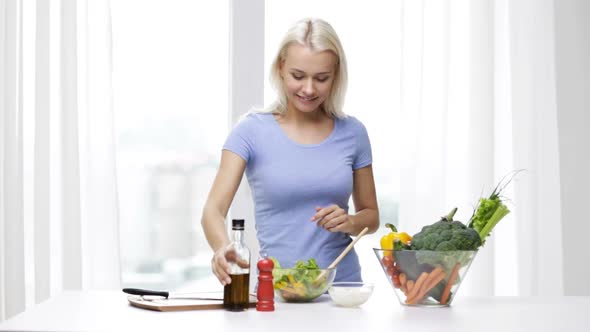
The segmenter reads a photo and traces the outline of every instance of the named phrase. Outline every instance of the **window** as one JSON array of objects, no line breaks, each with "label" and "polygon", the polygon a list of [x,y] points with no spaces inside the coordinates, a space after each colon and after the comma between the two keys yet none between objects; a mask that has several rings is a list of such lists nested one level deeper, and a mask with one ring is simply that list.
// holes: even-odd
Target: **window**
[{"label": "window", "polygon": [[122,268],[122,282],[126,286],[166,289],[177,289],[190,282],[212,280],[209,262],[212,254],[204,236],[200,223],[201,210],[216,172],[223,142],[228,132],[228,1],[154,0],[144,1],[118,0],[111,3],[113,26],[113,80],[117,151],[117,170],[119,189]]},{"label": "window", "polygon": [[[113,76],[121,230],[121,244],[123,284],[127,286],[175,289],[186,287],[193,281],[208,285],[219,285],[210,272],[211,251],[205,239],[200,224],[201,210],[216,172],[223,142],[228,132],[228,63],[229,1],[196,2],[187,0],[161,1],[153,0],[141,3],[140,9],[134,1],[121,0],[112,3],[113,27]],[[399,16],[399,3],[380,0],[372,0],[361,5],[355,2],[338,2],[338,10],[334,10],[335,1],[301,1],[265,2],[265,69],[270,68],[270,62],[285,31],[291,23],[301,18],[311,16],[325,18],[338,31],[346,52],[349,66],[349,84],[345,112],[359,118],[366,126],[372,141],[375,176],[382,222],[396,223],[399,180],[396,140],[399,97],[399,67],[390,64],[399,63],[399,24],[394,18]],[[356,245],[366,278],[378,273],[370,248],[378,245],[378,238],[387,230],[383,229]],[[265,104],[274,100],[274,93],[265,81]],[[349,24],[352,16],[356,23]]]}]

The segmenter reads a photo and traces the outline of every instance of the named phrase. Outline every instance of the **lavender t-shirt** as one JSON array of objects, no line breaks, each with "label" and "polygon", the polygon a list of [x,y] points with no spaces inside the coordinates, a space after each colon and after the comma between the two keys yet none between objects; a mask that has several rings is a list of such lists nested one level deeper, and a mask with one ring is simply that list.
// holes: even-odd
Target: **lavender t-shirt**
[{"label": "lavender t-shirt", "polygon": [[[348,211],[348,205],[353,187],[353,170],[368,166],[372,163],[372,154],[369,138],[365,127],[360,121],[351,116],[336,120],[332,133],[320,144],[300,144],[290,139],[280,127],[271,113],[254,113],[247,116],[234,127],[222,148],[238,155],[246,161],[246,174],[253,196],[255,208],[255,226],[261,252],[278,259],[282,267],[292,267],[297,260],[306,260],[314,257],[321,268],[327,267],[345,248],[352,241],[349,235],[338,232],[334,233],[326,231],[309,220],[316,213],[315,206],[324,207],[335,204]],[[336,281],[361,281],[361,270],[356,252],[352,249],[339,264],[337,268]]]}]

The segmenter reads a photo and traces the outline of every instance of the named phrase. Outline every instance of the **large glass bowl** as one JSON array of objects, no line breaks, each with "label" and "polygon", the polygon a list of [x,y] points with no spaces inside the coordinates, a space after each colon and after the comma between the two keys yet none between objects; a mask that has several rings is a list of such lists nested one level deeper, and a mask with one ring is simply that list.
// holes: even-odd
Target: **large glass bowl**
[{"label": "large glass bowl", "polygon": [[336,274],[336,268],[326,269],[306,269],[284,268],[273,268],[273,285],[276,296],[286,302],[309,302],[314,300],[326,292],[332,284]]},{"label": "large glass bowl", "polygon": [[374,252],[399,301],[402,305],[415,306],[430,306],[434,307],[449,306],[455,298],[460,285],[478,251],[438,251],[416,250],[388,250],[374,248]]}]

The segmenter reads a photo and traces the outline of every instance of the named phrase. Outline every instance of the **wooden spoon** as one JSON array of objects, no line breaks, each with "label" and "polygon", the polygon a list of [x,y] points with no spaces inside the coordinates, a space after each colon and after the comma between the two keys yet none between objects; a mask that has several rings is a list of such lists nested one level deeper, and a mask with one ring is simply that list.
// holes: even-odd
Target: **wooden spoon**
[{"label": "wooden spoon", "polygon": [[339,263],[348,253],[354,246],[358,240],[368,232],[368,227],[365,227],[356,237],[343,251],[328,267],[328,268],[323,270],[318,276],[315,281],[316,283],[320,280],[325,277],[328,272],[328,270],[333,268],[337,266]]}]

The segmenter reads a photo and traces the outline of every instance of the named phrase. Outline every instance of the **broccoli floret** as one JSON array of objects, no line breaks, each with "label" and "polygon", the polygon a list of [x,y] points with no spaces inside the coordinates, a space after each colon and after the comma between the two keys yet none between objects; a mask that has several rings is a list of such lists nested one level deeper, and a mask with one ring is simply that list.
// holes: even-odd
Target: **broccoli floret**
[{"label": "broccoli floret", "polygon": [[477,250],[481,244],[481,238],[475,229],[469,228],[459,221],[452,221],[442,220],[433,224],[423,227],[421,231],[415,235],[412,240],[411,247],[414,250],[428,250],[441,251],[464,250]]}]

